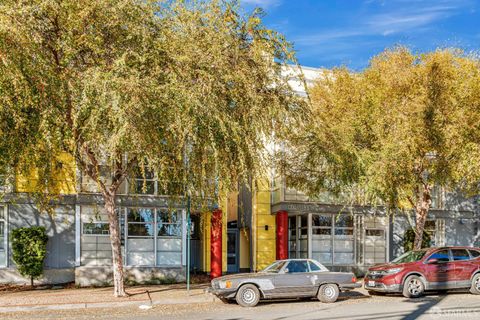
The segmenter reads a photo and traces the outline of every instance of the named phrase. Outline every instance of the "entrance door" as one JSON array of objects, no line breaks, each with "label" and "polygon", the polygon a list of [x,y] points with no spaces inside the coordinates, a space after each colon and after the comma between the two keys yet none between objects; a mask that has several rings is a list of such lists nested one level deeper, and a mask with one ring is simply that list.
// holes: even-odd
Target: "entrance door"
[{"label": "entrance door", "polygon": [[228,229],[227,232],[227,272],[230,273],[235,273],[239,271],[239,264],[238,243],[239,233],[238,229]]},{"label": "entrance door", "polygon": [[7,263],[7,215],[6,208],[7,207],[0,205],[0,267],[6,267]]}]

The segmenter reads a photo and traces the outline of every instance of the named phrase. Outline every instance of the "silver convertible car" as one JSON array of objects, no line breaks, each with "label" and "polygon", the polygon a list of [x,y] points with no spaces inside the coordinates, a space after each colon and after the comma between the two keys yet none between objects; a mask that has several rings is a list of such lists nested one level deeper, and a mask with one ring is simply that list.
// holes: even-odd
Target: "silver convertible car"
[{"label": "silver convertible car", "polygon": [[324,266],[315,260],[307,259],[289,259],[287,260],[278,260],[260,272],[256,273],[229,275],[217,278],[211,281],[211,287],[208,291],[219,297],[222,301],[226,301],[235,299],[238,304],[245,307],[253,307],[258,304],[260,299],[297,298],[317,297],[322,302],[331,303],[336,301],[340,291],[346,291],[356,288],[361,287],[353,273],[337,272],[331,272]]}]

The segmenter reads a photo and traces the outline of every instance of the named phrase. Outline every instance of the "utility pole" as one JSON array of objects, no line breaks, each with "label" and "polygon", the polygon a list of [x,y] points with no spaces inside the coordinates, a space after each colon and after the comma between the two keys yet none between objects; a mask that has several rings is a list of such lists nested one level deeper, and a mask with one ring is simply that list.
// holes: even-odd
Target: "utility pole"
[{"label": "utility pole", "polygon": [[188,295],[190,295],[190,265],[191,245],[190,241],[191,231],[191,201],[190,192],[187,197],[187,217],[186,215],[187,223],[187,268],[186,272],[187,290]]}]

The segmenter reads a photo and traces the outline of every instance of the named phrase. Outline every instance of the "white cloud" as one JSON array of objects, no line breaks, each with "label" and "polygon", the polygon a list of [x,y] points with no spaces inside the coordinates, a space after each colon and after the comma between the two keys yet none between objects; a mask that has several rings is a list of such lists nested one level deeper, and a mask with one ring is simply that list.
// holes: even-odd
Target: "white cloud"
[{"label": "white cloud", "polygon": [[354,21],[347,21],[346,25],[340,29],[323,30],[312,33],[300,35],[295,38],[294,42],[302,45],[313,46],[320,44],[336,44],[349,41],[354,38],[370,36],[389,36],[395,34],[407,34],[414,31],[424,30],[430,27],[432,23],[452,16],[458,13],[458,9],[466,6],[470,4],[469,0],[438,0],[434,1],[404,0],[395,0],[389,3],[391,5],[385,8],[382,0],[365,0],[364,4],[381,3],[381,9],[374,13],[365,13],[359,17],[357,16]]},{"label": "white cloud", "polygon": [[271,7],[280,5],[281,1],[282,0],[242,0],[240,1],[244,4],[262,7],[263,8]]},{"label": "white cloud", "polygon": [[372,15],[366,25],[367,26],[366,30],[372,33],[389,34],[407,31],[430,24],[432,22],[446,18],[455,14],[456,7],[450,6],[435,6],[437,7],[432,7],[420,9],[410,9],[406,10],[399,9],[399,11]]}]

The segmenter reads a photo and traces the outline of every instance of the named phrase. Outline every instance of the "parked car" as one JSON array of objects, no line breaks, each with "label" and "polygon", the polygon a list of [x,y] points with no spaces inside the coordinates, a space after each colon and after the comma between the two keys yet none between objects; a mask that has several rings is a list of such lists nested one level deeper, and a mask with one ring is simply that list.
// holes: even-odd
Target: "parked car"
[{"label": "parked car", "polygon": [[422,296],[425,291],[429,291],[455,289],[465,289],[469,288],[472,294],[480,294],[480,248],[466,247],[444,247],[440,248],[430,248],[426,249],[409,251],[389,263],[375,266],[369,269],[364,279],[364,286],[371,294],[386,293],[402,293],[405,297],[414,298]]},{"label": "parked car", "polygon": [[330,272],[327,268],[317,261],[309,259],[288,259],[286,260],[278,260],[260,272],[256,273],[229,275],[217,278],[211,281],[211,287],[209,291],[217,296],[224,301],[235,299],[238,304],[245,307],[253,307],[258,304],[260,299],[297,298],[318,297],[319,300],[326,303],[331,303],[337,300],[339,292],[361,287],[353,273],[337,272]]}]

